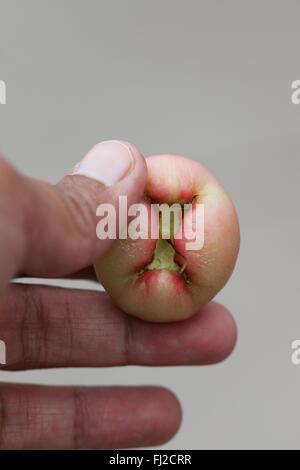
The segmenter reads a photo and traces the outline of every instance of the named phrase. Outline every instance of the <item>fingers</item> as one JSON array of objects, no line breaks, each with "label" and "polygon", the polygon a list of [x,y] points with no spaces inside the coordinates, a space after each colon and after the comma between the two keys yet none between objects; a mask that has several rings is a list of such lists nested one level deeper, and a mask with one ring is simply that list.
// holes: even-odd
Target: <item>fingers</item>
[{"label": "fingers", "polygon": [[107,249],[113,240],[99,240],[96,235],[97,221],[96,210],[99,205],[107,203],[112,204],[116,211],[116,219],[118,223],[118,203],[120,195],[127,196],[128,205],[139,202],[144,189],[146,177],[146,165],[143,157],[133,145],[123,142],[112,141],[98,144],[87,155],[56,187],[43,182],[22,176],[4,160],[0,160],[0,249],[4,257],[0,270],[0,281],[4,282],[18,273],[34,276],[62,276],[81,269],[89,265]]},{"label": "fingers", "polygon": [[11,285],[0,308],[0,325],[1,337],[7,345],[7,370],[51,367],[108,366],[131,364],[156,366],[165,365],[210,364],[225,359],[233,349],[236,339],[236,325],[230,313],[221,305],[211,302],[192,318],[181,322],[166,324],[147,323],[129,316],[119,310],[106,293],[41,286],[16,285]]},{"label": "fingers", "polygon": [[112,387],[94,388],[72,387],[49,387],[2,384],[0,388],[0,449],[99,449],[156,446],[169,440],[177,431],[181,421],[181,410],[177,399],[172,393],[165,389],[157,387]]}]

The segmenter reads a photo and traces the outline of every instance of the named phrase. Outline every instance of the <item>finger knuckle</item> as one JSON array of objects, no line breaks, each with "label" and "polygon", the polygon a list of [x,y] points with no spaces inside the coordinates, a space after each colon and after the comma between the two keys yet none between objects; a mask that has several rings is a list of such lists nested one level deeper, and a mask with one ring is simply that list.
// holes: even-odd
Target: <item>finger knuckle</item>
[{"label": "finger knuckle", "polygon": [[95,237],[96,231],[96,213],[88,197],[85,197],[85,195],[71,188],[65,188],[63,200],[68,217],[71,222],[73,227],[75,224],[76,231],[82,238],[86,239],[90,239]]}]

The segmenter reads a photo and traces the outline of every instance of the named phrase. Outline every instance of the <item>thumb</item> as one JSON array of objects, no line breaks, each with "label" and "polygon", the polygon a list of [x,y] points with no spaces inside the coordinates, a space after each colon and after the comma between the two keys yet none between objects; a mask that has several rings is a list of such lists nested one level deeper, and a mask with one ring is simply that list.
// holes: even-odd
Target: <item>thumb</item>
[{"label": "thumb", "polygon": [[[96,234],[96,228],[98,220],[96,213],[97,207],[101,204],[111,204],[115,209],[117,222],[118,216],[119,195],[126,196],[128,206],[140,201],[145,187],[147,170],[144,158],[134,146],[126,142],[120,141],[109,141],[98,144],[92,148],[84,158],[55,186],[19,175],[18,192],[23,201],[22,214],[22,221],[16,222],[26,242],[22,244],[26,249],[26,253],[19,257],[22,261],[18,267],[17,271],[33,276],[63,276],[81,269],[91,264],[109,248],[113,240],[109,239],[99,240]],[[10,212],[20,213],[20,208],[11,207]]]}]

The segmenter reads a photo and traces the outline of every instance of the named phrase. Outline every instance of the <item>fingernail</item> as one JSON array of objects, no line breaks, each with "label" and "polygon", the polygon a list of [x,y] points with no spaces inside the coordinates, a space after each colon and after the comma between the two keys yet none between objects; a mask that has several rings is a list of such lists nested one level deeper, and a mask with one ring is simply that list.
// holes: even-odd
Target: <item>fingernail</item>
[{"label": "fingernail", "polygon": [[93,147],[86,155],[68,174],[71,175],[80,175],[88,177],[98,181],[108,186],[111,186],[121,180],[134,166],[134,159],[130,149],[125,143],[118,141],[104,141]]}]

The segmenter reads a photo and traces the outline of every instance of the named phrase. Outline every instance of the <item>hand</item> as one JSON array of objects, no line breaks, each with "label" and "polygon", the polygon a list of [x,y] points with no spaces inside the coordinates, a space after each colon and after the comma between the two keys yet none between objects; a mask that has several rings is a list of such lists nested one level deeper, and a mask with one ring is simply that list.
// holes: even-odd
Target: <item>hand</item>
[{"label": "hand", "polygon": [[[93,277],[92,263],[108,249],[112,240],[99,240],[96,236],[96,207],[101,203],[109,202],[118,208],[118,195],[128,195],[128,205],[141,201],[147,173],[144,158],[133,145],[116,141],[96,145],[89,155],[55,186],[23,176],[0,158],[0,294],[0,338],[7,346],[7,370],[59,367],[92,367],[130,365],[146,365],[150,366],[211,364],[223,360],[233,349],[236,338],[236,326],[229,312],[219,304],[212,302],[190,319],[183,322],[168,324],[156,324],[146,323],[125,314],[116,307],[106,293],[8,282],[17,276],[45,277]],[[52,387],[5,384],[0,385],[0,448],[9,449],[33,448],[37,449],[110,448],[153,446],[163,443],[172,437],[180,425],[181,411],[177,398],[169,391],[160,387]]]}]

